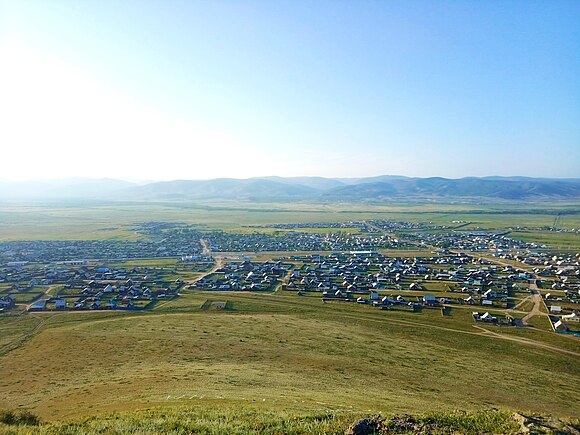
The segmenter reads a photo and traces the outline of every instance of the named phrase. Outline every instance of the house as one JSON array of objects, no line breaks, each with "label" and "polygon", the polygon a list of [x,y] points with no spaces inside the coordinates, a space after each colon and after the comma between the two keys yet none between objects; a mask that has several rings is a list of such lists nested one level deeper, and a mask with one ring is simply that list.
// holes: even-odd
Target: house
[{"label": "house", "polygon": [[66,309],[67,305],[66,300],[64,299],[58,299],[56,300],[55,301],[55,309],[58,310],[62,310]]},{"label": "house", "polygon": [[562,321],[571,322],[580,322],[580,316],[577,312],[573,312],[572,314],[566,315],[561,316]]},{"label": "house", "polygon": [[423,303],[428,306],[434,306],[439,304],[439,302],[437,298],[435,296],[431,295],[427,295],[423,296]]},{"label": "house", "polygon": [[463,299],[464,303],[469,304],[473,304],[475,303],[475,299],[471,296],[470,296],[465,299]]},{"label": "house", "polygon": [[13,294],[9,294],[9,295],[4,297],[0,297],[0,308],[10,308],[16,305],[16,296]]},{"label": "house", "polygon": [[41,300],[33,303],[28,307],[28,311],[42,310],[46,309],[46,300]]},{"label": "house", "polygon": [[482,296],[483,298],[488,299],[494,298],[497,296],[495,291],[492,290],[492,289],[488,289],[490,290],[485,291]]},{"label": "house", "polygon": [[550,308],[550,312],[555,313],[560,313],[562,312],[562,308],[561,306],[551,305]]},{"label": "house", "polygon": [[554,329],[557,331],[569,331],[569,329],[568,325],[562,322],[562,320],[558,320],[558,321],[554,323]]},{"label": "house", "polygon": [[480,320],[488,322],[493,322],[497,321],[497,318],[492,315],[488,312],[485,312],[484,314],[480,316]]}]

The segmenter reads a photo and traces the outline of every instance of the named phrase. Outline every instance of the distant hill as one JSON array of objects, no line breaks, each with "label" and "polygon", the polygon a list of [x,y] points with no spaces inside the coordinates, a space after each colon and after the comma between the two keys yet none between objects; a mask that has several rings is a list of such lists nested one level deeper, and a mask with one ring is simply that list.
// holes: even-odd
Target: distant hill
[{"label": "distant hill", "polygon": [[463,198],[491,198],[509,200],[551,199],[580,199],[580,180],[567,180],[526,178],[516,179],[495,177],[491,178],[469,178],[458,179],[432,178],[403,178],[369,182],[362,181],[354,185],[336,188],[322,194],[322,196],[330,199],[369,200],[396,199]]},{"label": "distant hill", "polygon": [[466,200],[489,199],[518,201],[537,200],[580,200],[580,179],[555,179],[520,177],[470,177],[458,179],[437,178],[417,178],[385,175],[376,177],[360,178],[286,177],[262,177],[246,179],[223,178],[208,180],[182,180],[155,182],[140,185],[124,181],[109,179],[69,179],[45,181],[0,182],[0,199],[57,198],[91,198],[125,200],[221,200],[276,201],[343,201],[438,200]]},{"label": "distant hill", "polygon": [[207,199],[276,200],[300,199],[306,197],[316,196],[319,190],[300,184],[289,183],[260,178],[240,179],[221,178],[210,180],[184,180],[161,182],[131,188],[118,193],[119,198],[127,196],[134,199],[190,199],[194,200]]},{"label": "distant hill", "polygon": [[262,201],[277,200],[370,201],[438,199],[466,199],[483,198],[509,200],[580,199],[580,179],[548,179],[517,177],[503,177],[448,179],[444,178],[414,178],[394,176],[377,177],[353,179],[335,179],[316,177],[267,177],[247,179],[219,179],[200,181],[176,181],[152,183],[144,186],[138,186],[119,192],[119,195],[139,199],[241,199]]}]

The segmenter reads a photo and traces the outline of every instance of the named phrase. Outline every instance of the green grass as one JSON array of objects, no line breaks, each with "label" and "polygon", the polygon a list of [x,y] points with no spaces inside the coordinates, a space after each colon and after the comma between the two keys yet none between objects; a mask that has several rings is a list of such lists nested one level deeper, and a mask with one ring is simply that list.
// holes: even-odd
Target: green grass
[{"label": "green grass", "polygon": [[[13,424],[9,425],[0,425],[0,430],[17,435],[32,432],[40,434],[70,434],[103,433],[107,434],[128,433],[151,434],[256,434],[342,434],[355,421],[365,414],[345,411],[327,412],[298,413],[290,411],[274,411],[264,412],[251,407],[240,409],[225,408],[219,401],[210,408],[189,407],[157,408],[141,411],[108,414],[81,420],[30,425]],[[480,410],[475,412],[457,412],[435,413],[413,416],[396,416],[383,420],[380,431],[389,428],[389,433],[402,433],[402,422],[410,421],[434,434],[460,433],[465,434],[515,434],[520,427],[509,412],[493,410]]]},{"label": "green grass", "polygon": [[510,234],[512,238],[529,242],[535,242],[547,245],[547,246],[561,250],[580,250],[580,234],[573,233],[546,231],[515,231]]},{"label": "green grass", "polygon": [[[384,312],[356,304],[336,303],[322,304],[319,298],[239,293],[228,293],[227,300],[233,304],[232,311],[202,310],[205,299],[216,297],[214,293],[194,292],[151,313],[63,313],[34,316],[45,320],[38,331],[19,346],[0,357],[0,368],[11,376],[0,378],[0,408],[19,407],[31,410],[45,419],[56,419],[165,405],[206,405],[214,401],[224,401],[236,409],[255,404],[263,412],[290,410],[310,413],[347,409],[353,412],[417,412],[423,410],[477,409],[483,405],[542,411],[567,416],[571,411],[570,404],[579,399],[575,386],[580,380],[580,370],[575,363],[580,347],[568,337],[550,336],[549,342],[535,336],[528,342],[512,341],[484,334],[473,328],[469,311],[455,310],[450,317],[442,317],[438,310],[426,310],[421,314],[394,311]],[[2,335],[11,328],[11,322],[3,321],[0,325]],[[561,394],[545,395],[545,385]],[[22,330],[38,327],[37,323],[20,325]],[[549,344],[553,349],[538,347],[535,342]],[[486,386],[474,389],[474,383]]]},{"label": "green grass", "polygon": [[[112,202],[106,203],[94,201],[83,202],[61,201],[62,202],[32,203],[22,202],[0,203],[0,240],[61,240],[64,233],[69,240],[96,239],[134,239],[140,236],[135,233],[134,224],[145,221],[176,222],[197,225],[201,228],[248,232],[253,230],[247,226],[281,223],[344,222],[354,220],[377,219],[417,222],[431,222],[436,225],[458,226],[451,221],[462,220],[472,222],[464,229],[475,229],[504,230],[510,228],[536,228],[552,226],[556,213],[566,212],[561,219],[561,226],[565,228],[580,228],[580,213],[577,203],[555,203],[546,208],[546,204],[500,203],[483,206],[476,204],[433,204],[419,203],[359,204],[259,203],[261,204],[229,201],[201,203],[175,202]],[[271,228],[262,230],[270,233]]]}]

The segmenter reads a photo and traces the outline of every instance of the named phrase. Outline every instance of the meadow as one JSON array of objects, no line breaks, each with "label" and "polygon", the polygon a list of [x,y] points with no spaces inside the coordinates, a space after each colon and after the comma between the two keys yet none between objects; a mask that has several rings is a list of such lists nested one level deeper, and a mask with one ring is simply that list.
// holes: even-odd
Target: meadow
[{"label": "meadow", "polygon": [[[135,225],[146,221],[177,222],[206,228],[240,232],[255,231],[247,227],[285,223],[341,222],[376,219],[415,222],[430,222],[436,225],[457,227],[456,221],[462,221],[461,230],[486,230],[503,231],[511,229],[546,234],[559,215],[558,226],[565,230],[580,229],[580,204],[559,203],[541,204],[442,204],[420,203],[368,204],[331,203],[327,204],[215,202],[201,204],[181,202],[121,202],[117,203],[92,201],[81,203],[72,201],[42,203],[0,203],[0,241],[21,240],[75,240],[134,239],[140,237],[135,231]],[[562,248],[580,248],[579,234],[565,233],[565,237],[557,235],[550,240],[559,248],[558,238],[564,237]],[[524,231],[522,238],[529,237]],[[256,229],[269,232],[273,230]]]},{"label": "meadow", "polygon": [[[91,415],[111,411],[218,402],[236,407],[251,406],[269,410],[378,412],[389,413],[429,410],[477,409],[488,406],[544,412],[571,417],[579,412],[570,405],[580,401],[576,386],[580,381],[580,346],[575,338],[533,331],[491,327],[491,334],[471,326],[468,310],[454,310],[451,316],[442,317],[437,309],[414,315],[395,311],[387,312],[340,302],[323,304],[318,297],[298,298],[286,291],[273,294],[232,293],[222,294],[190,291],[183,297],[147,313],[45,313],[1,317],[2,344],[0,361],[3,373],[10,374],[0,380],[0,408],[26,408],[49,420]],[[207,299],[227,300],[231,309],[222,311],[201,309]]]}]

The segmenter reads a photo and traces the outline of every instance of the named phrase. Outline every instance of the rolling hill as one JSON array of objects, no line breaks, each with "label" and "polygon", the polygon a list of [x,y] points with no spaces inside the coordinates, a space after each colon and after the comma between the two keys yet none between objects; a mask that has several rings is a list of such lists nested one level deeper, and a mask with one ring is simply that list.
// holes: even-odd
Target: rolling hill
[{"label": "rolling hill", "polygon": [[397,176],[380,176],[364,178],[282,177],[261,177],[245,179],[223,178],[207,180],[181,180],[154,182],[140,185],[123,181],[107,179],[94,180],[88,179],[75,179],[50,181],[0,182],[0,199],[17,199],[40,198],[44,199],[67,198],[86,198],[121,200],[232,200],[258,201],[347,201],[352,202],[418,200],[466,200],[489,199],[509,201],[548,200],[580,200],[580,179],[555,179],[520,177],[468,177],[459,179],[435,178],[416,178]]},{"label": "rolling hill", "polygon": [[126,195],[135,199],[234,199],[264,201],[312,200],[317,201],[376,201],[442,199],[466,199],[483,198],[520,201],[529,200],[580,199],[580,180],[570,179],[510,178],[499,177],[450,179],[442,178],[412,178],[393,176],[354,179],[331,179],[316,177],[302,177],[290,178],[274,177],[243,179],[218,179],[202,181],[179,181],[161,182],[129,188],[118,192],[122,196]]}]

